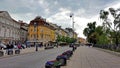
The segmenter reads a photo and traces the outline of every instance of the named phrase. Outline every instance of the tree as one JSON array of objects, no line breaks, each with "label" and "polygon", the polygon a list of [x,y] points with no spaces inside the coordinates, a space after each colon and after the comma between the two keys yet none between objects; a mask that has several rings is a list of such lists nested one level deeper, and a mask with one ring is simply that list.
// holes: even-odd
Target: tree
[{"label": "tree", "polygon": [[[118,47],[119,38],[120,28],[120,12],[118,15],[117,12],[120,11],[120,9],[115,10],[114,8],[109,8],[109,10],[111,14],[114,18],[114,22],[113,20],[114,26],[115,38],[116,41],[115,42]],[[118,30],[117,31],[117,29],[118,29]]]},{"label": "tree", "polygon": [[107,11],[101,10],[100,13],[100,19],[104,20],[103,21],[103,28],[105,31],[106,33],[106,29],[111,27],[112,24],[108,18],[109,12]]},{"label": "tree", "polygon": [[56,41],[57,42],[61,42],[72,43],[76,42],[76,39],[74,38],[67,37],[59,35],[58,34]]},{"label": "tree", "polygon": [[87,24],[87,28],[84,29],[83,32],[84,35],[88,37],[87,38],[88,42],[93,43],[95,44],[96,42],[95,37],[96,39],[96,36],[94,32],[95,32],[96,26],[96,22],[91,22]]},{"label": "tree", "polygon": [[111,30],[107,29],[106,30],[107,33],[104,32],[103,26],[97,26],[95,31],[96,33],[96,38],[97,42],[95,43],[100,44],[107,44],[111,41],[109,39],[110,31]]},{"label": "tree", "polygon": [[[114,8],[109,8],[110,13],[113,17],[114,19],[115,20],[111,23],[110,20],[111,19],[108,19],[109,12],[107,11],[101,10],[100,13],[100,17],[103,21],[103,26],[106,34],[108,34],[108,28],[110,32],[110,30],[114,31],[115,34],[114,34],[116,41],[117,42],[115,42],[118,47],[118,43],[119,39],[118,36],[120,35],[118,35],[120,30],[120,12],[118,15],[117,12],[120,11],[119,9],[115,10]],[[113,22],[114,26],[114,29],[112,28],[112,24]],[[112,39],[113,36],[111,35],[112,36],[107,35]],[[118,28],[119,30],[119,31],[117,30]]]},{"label": "tree", "polygon": [[117,12],[120,11],[120,9],[115,10],[114,8],[109,8],[109,10],[111,14],[114,18],[114,23],[113,21],[114,25],[114,29],[115,29],[119,28],[120,31],[120,13],[118,15]]}]

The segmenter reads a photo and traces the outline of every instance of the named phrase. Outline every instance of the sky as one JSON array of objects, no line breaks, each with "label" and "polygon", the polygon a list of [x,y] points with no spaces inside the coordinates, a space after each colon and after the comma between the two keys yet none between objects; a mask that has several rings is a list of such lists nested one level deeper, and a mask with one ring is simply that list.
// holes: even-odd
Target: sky
[{"label": "sky", "polygon": [[8,11],[11,17],[16,20],[19,21],[17,20],[22,20],[27,23],[28,23],[32,20],[37,16],[40,16],[44,18],[49,22],[51,22],[60,26],[63,28],[73,27],[72,26],[72,21],[70,17],[71,12],[72,13],[74,14],[73,18],[74,16],[74,20],[75,24],[74,27],[75,31],[78,35],[78,37],[81,37],[86,38],[83,34],[83,29],[87,27],[87,23],[97,21],[97,25],[101,25],[102,23],[100,22],[99,15],[100,10],[106,9],[104,10],[106,10],[110,7],[116,8],[120,8],[120,0],[0,0],[0,11]]}]

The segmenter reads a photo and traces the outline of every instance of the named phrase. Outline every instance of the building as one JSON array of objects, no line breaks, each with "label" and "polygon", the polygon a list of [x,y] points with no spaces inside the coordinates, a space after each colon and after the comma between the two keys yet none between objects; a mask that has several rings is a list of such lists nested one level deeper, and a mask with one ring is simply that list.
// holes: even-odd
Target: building
[{"label": "building", "polygon": [[4,43],[8,43],[17,42],[20,40],[20,23],[19,23],[12,18],[11,17],[7,11],[0,11],[0,41]]},{"label": "building", "polygon": [[78,33],[74,32],[74,37],[73,38],[77,39],[78,37],[77,38],[77,34]]},{"label": "building", "polygon": [[66,28],[65,30],[67,31],[68,35],[68,37],[77,39],[77,33],[72,30],[74,29],[70,28]]},{"label": "building", "polygon": [[63,29],[59,30],[61,31],[61,36],[67,37],[68,35],[67,31]]},{"label": "building", "polygon": [[28,29],[28,42],[36,42],[40,43],[47,44],[50,42],[55,42],[55,28],[51,26],[47,21],[46,23],[46,20],[38,16],[33,20],[31,21],[30,22]]},{"label": "building", "polygon": [[58,24],[54,24],[50,22],[49,23],[55,30],[55,39],[56,41],[59,34],[60,36],[60,32],[59,29],[60,31],[60,26],[56,25]]},{"label": "building", "polygon": [[61,28],[62,27],[55,24],[51,23],[49,24],[55,28],[55,36],[57,39],[57,36],[66,36],[64,37],[68,36],[68,34],[66,30]]},{"label": "building", "polygon": [[25,43],[27,41],[28,29],[28,24],[20,20],[18,21],[20,24],[20,41],[21,43]]},{"label": "building", "polygon": [[87,43],[85,39],[80,37],[78,39],[78,43],[85,44]]}]

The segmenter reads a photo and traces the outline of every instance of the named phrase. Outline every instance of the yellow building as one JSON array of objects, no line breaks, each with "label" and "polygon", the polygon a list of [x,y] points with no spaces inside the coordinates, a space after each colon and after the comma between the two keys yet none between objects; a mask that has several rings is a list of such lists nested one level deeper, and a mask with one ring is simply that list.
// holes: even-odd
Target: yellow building
[{"label": "yellow building", "polygon": [[74,38],[77,39],[77,34],[78,33],[74,32]]},{"label": "yellow building", "polygon": [[80,37],[78,38],[78,42],[82,44],[86,44],[87,43],[85,39]]},{"label": "yellow building", "polygon": [[31,42],[36,42],[46,44],[49,42],[55,42],[55,30],[50,24],[46,22],[46,20],[40,17],[36,17],[35,19],[30,22],[28,30],[28,41]]}]

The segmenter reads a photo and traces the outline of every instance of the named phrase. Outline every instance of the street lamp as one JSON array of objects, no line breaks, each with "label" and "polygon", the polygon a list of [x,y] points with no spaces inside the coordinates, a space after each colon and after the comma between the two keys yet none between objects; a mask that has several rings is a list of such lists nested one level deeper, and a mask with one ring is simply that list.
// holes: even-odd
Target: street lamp
[{"label": "street lamp", "polygon": [[37,36],[38,31],[37,28],[38,25],[35,21],[34,23],[34,32],[36,32],[37,30],[37,33],[34,34],[34,40],[34,44],[36,48],[35,51],[38,51],[38,47],[36,43],[35,42],[37,42]]},{"label": "street lamp", "polygon": [[73,35],[73,39],[74,37],[74,22],[75,24],[74,19],[74,14],[72,13],[71,12],[70,17],[72,19],[72,23]]}]

